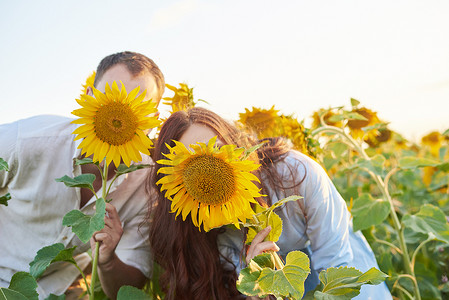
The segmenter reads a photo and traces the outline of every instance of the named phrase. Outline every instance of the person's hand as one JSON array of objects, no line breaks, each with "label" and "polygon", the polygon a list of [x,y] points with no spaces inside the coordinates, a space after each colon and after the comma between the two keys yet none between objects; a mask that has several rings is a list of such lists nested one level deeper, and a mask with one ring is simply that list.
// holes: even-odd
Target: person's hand
[{"label": "person's hand", "polygon": [[123,228],[119,216],[115,207],[111,203],[106,203],[106,207],[105,226],[102,230],[94,233],[90,241],[93,254],[95,250],[95,244],[97,241],[100,243],[99,252],[98,263],[99,265],[106,264],[113,260],[115,254],[115,250],[120,240],[123,233]]},{"label": "person's hand", "polygon": [[276,252],[280,250],[276,243],[271,241],[264,241],[264,240],[271,230],[271,226],[268,226],[262,230],[258,233],[257,233],[247,251],[246,259],[246,263],[249,264],[250,260],[256,256],[262,253],[269,251],[274,251]]}]

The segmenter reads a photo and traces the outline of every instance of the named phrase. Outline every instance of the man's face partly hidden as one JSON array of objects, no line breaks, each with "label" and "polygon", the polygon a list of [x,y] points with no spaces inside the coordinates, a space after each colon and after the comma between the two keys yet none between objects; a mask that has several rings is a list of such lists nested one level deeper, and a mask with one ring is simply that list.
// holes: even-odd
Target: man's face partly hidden
[{"label": "man's face partly hidden", "polygon": [[[115,80],[117,84],[120,89],[121,89],[120,81],[122,81],[128,93],[137,87],[140,86],[139,94],[146,90],[146,95],[144,100],[147,101],[153,99],[154,102],[157,97],[158,91],[156,83],[154,76],[149,73],[145,73],[139,76],[133,78],[132,74],[128,70],[125,65],[119,64],[112,67],[106,71],[98,83],[96,88],[100,91],[104,93],[106,84],[107,82],[110,87]],[[91,89],[88,89],[88,94],[92,96],[93,94]]]},{"label": "man's face partly hidden", "polygon": [[[155,100],[158,96],[158,89],[153,75],[147,72],[134,78],[125,65],[121,64],[117,64],[106,71],[98,83],[96,88],[103,93],[105,92],[105,87],[107,82],[110,87],[115,80],[117,84],[121,90],[121,85],[120,80],[125,86],[126,90],[128,93],[140,85],[139,95],[146,90],[146,95],[143,101],[151,101],[156,102]],[[87,94],[93,96],[92,89],[88,88]],[[146,132],[147,135],[149,132]],[[160,103],[156,103],[157,105]]]}]

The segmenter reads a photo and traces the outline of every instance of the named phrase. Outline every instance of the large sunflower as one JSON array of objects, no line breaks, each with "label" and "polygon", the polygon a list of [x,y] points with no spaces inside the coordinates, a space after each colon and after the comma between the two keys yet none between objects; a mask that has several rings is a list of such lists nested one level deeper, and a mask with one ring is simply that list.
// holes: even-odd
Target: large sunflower
[{"label": "large sunflower", "polygon": [[117,167],[120,163],[121,159],[129,167],[131,160],[137,162],[141,160],[140,152],[150,155],[149,150],[152,146],[151,140],[147,137],[145,133],[148,129],[156,127],[160,123],[154,115],[157,112],[155,103],[151,101],[143,101],[145,97],[146,91],[137,96],[139,92],[139,86],[128,94],[122,82],[121,91],[118,87],[116,82],[114,81],[111,88],[107,83],[104,94],[93,87],[94,97],[87,95],[81,95],[81,99],[76,101],[83,107],[75,110],[71,113],[81,118],[72,121],[74,124],[84,124],[77,128],[73,133],[78,135],[74,140],[83,139],[78,148],[82,148],[82,154],[89,156],[93,154],[93,161],[102,161],[106,156],[106,162],[109,166],[112,160]]},{"label": "large sunflower", "polygon": [[181,214],[184,221],[190,213],[193,224],[200,228],[202,224],[205,231],[231,223],[238,225],[238,220],[245,222],[247,218],[251,218],[254,213],[249,202],[257,203],[254,198],[261,196],[258,188],[252,181],[259,181],[257,177],[250,172],[257,169],[259,165],[253,161],[240,159],[244,149],[238,148],[234,145],[225,145],[220,148],[214,146],[217,137],[213,137],[207,144],[201,143],[190,145],[192,151],[186,148],[182,143],[175,141],[175,146],[169,148],[170,153],[164,154],[167,159],[158,160],[158,164],[168,165],[159,169],[159,173],[167,174],[156,183],[162,191],[166,190],[165,196],[172,201],[171,206],[171,212],[176,212],[176,217]]}]

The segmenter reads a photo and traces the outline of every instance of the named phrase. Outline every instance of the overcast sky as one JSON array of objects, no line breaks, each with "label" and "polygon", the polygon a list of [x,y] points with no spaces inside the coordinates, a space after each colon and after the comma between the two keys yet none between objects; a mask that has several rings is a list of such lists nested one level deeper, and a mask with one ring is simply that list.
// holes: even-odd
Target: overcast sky
[{"label": "overcast sky", "polygon": [[[344,1],[266,1],[258,0],[230,1],[206,0],[154,1],[149,0],[109,1],[10,1],[0,0],[0,85],[1,91],[0,124],[39,114],[54,114],[70,116],[70,112],[78,107],[74,99],[79,95],[82,84],[104,56],[120,51],[127,50],[140,52],[154,59],[164,73],[167,83],[175,85],[182,81],[194,88],[194,97],[207,100],[210,104],[206,106],[229,119],[236,119],[245,107],[270,108],[273,104],[284,114],[295,114],[300,120],[309,118],[314,111],[324,107],[349,105],[351,96],[378,113],[380,118],[391,123],[390,127],[413,141],[433,130],[443,131],[449,128],[449,1],[419,1],[415,0],[393,1]],[[172,92],[167,90],[165,96],[171,96]]]}]

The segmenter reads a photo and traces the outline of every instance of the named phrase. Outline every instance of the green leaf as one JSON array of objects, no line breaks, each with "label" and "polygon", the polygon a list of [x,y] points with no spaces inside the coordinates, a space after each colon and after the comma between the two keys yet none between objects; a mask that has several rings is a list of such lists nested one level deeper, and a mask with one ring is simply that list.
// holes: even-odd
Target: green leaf
[{"label": "green leaf", "polygon": [[51,263],[59,261],[65,261],[77,265],[73,257],[73,252],[76,246],[68,249],[66,249],[62,243],[55,243],[55,244],[41,248],[37,253],[34,259],[30,264],[30,271],[31,275],[35,278],[39,278],[44,272]]},{"label": "green leaf", "polygon": [[[10,284],[9,289],[17,292],[24,296],[26,299],[33,300],[38,300],[38,294],[36,290],[38,285],[34,277],[30,273],[24,272],[17,272],[12,276]],[[16,299],[14,298],[7,298],[10,299]]]},{"label": "green leaf", "polygon": [[80,159],[76,159],[75,161],[75,165],[79,165],[94,164],[99,165],[99,162],[94,162],[91,158],[87,157],[87,158]]},{"label": "green leaf", "polygon": [[94,233],[104,228],[105,206],[105,201],[103,198],[99,198],[96,202],[96,213],[92,216],[85,215],[85,214],[78,210],[73,210],[66,214],[63,219],[63,225],[66,226],[72,227],[72,230],[78,237],[83,243],[87,243]]},{"label": "green leaf", "polygon": [[27,300],[29,299],[20,293],[13,290],[8,289],[4,288],[0,288],[0,300]]},{"label": "green leaf", "polygon": [[387,275],[375,268],[372,268],[364,273],[354,268],[346,267],[340,267],[338,268],[329,268],[326,270],[320,272],[319,277],[322,284],[322,290],[314,292],[314,297],[319,300],[328,299],[336,299],[340,300],[351,299],[359,294],[361,286],[365,284],[377,285],[384,281]]},{"label": "green leaf", "polygon": [[10,193],[8,193],[2,196],[0,196],[0,204],[7,206],[8,206],[8,205],[7,201],[11,199]]},{"label": "green leaf", "polygon": [[151,167],[151,165],[149,164],[135,164],[131,165],[128,167],[124,164],[120,164],[116,171],[117,176],[118,176],[135,171],[141,169]]},{"label": "green leaf", "polygon": [[263,229],[269,226],[272,228],[266,239],[267,240],[275,242],[279,240],[279,238],[282,233],[282,221],[280,217],[274,212],[275,209],[281,206],[290,201],[296,201],[302,197],[294,195],[285,198],[280,200],[271,206],[267,208],[265,208],[259,205],[256,206],[256,213],[255,217],[258,221],[258,226],[253,226],[256,224],[244,224],[244,226],[249,228],[246,241],[247,244],[250,244],[253,239],[258,232]]},{"label": "green leaf", "polygon": [[380,154],[377,154],[368,160],[361,158],[354,164],[346,169],[351,170],[357,168],[362,168],[372,172],[377,175],[381,175],[383,174],[384,164],[386,160],[384,156]]},{"label": "green leaf", "polygon": [[9,171],[9,167],[7,162],[2,158],[0,158],[0,170],[2,170]]},{"label": "green leaf", "polygon": [[117,300],[126,300],[130,299],[137,300],[151,300],[152,298],[150,295],[139,289],[135,287],[129,286],[122,286],[119,290],[117,296]]},{"label": "green leaf", "polygon": [[371,126],[367,126],[362,128],[363,131],[366,132],[376,129],[386,129],[388,124],[390,123],[377,123]]},{"label": "green leaf", "polygon": [[361,102],[353,98],[351,98],[350,101],[351,101],[351,105],[354,107],[358,106],[360,103]]},{"label": "green leaf", "polygon": [[437,207],[430,204],[422,205],[418,213],[414,215],[405,215],[402,220],[402,223],[407,227],[411,229],[416,232],[427,234],[431,233],[440,241],[444,242],[449,243],[449,225],[446,219],[445,215],[442,210]]},{"label": "green leaf", "polygon": [[351,213],[353,216],[353,221],[354,231],[366,229],[373,225],[377,225],[382,223],[386,219],[389,214],[390,210],[390,205],[388,201],[381,199],[373,199],[370,194],[365,193],[355,200]]},{"label": "green leaf", "polygon": [[251,260],[247,267],[241,270],[237,283],[237,289],[246,295],[251,296],[259,296],[263,293],[259,286],[258,279],[260,275],[262,268],[266,267],[270,268],[274,267],[271,254],[267,253],[262,254],[258,255]]},{"label": "green leaf", "polygon": [[56,182],[63,182],[66,186],[71,187],[89,188],[89,189],[93,190],[93,183],[96,177],[94,174],[84,174],[77,176],[74,178],[69,177],[66,175],[60,178],[55,179]]},{"label": "green leaf", "polygon": [[239,159],[243,160],[247,159],[249,155],[260,148],[269,141],[262,141],[262,142],[248,149],[245,149],[245,150],[241,158]]},{"label": "green leaf", "polygon": [[442,134],[442,135],[447,136],[449,136],[449,128],[443,133]]},{"label": "green leaf", "polygon": [[331,122],[337,122],[339,121],[348,119],[349,120],[367,120],[367,118],[366,118],[360,114],[355,112],[350,112],[346,111],[340,114],[336,114],[330,117],[329,120]]},{"label": "green leaf", "polygon": [[265,295],[271,294],[277,297],[293,297],[293,299],[301,299],[304,293],[304,282],[310,272],[309,258],[302,251],[292,251],[287,254],[285,267],[278,270],[274,270],[270,268],[264,268],[261,272],[258,282],[261,289]]},{"label": "green leaf", "polygon": [[422,167],[431,166],[436,166],[440,164],[440,162],[431,159],[423,158],[413,156],[409,156],[407,157],[403,157],[399,159],[399,167],[403,169],[414,169]]}]

